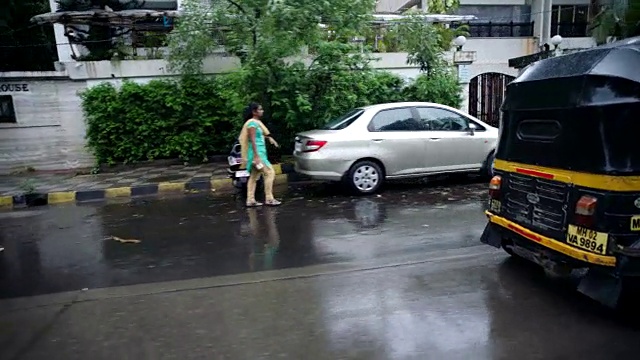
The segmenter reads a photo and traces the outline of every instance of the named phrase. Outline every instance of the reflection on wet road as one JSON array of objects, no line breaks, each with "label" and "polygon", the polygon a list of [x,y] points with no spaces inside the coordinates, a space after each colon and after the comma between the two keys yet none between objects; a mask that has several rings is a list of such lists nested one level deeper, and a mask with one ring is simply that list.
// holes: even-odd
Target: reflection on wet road
[{"label": "reflection on wet road", "polygon": [[[193,278],[339,262],[360,261],[417,254],[476,245],[485,222],[480,199],[485,195],[485,184],[474,184],[392,190],[378,197],[354,198],[339,195],[327,196],[333,191],[320,189],[320,194],[297,193],[293,190],[283,207],[275,208],[245,209],[240,200],[219,200],[200,196],[109,205],[54,207],[46,209],[5,214],[0,225],[0,240],[6,248],[0,283],[0,297],[13,297],[74,290]],[[129,243],[121,240],[140,240]]]}]

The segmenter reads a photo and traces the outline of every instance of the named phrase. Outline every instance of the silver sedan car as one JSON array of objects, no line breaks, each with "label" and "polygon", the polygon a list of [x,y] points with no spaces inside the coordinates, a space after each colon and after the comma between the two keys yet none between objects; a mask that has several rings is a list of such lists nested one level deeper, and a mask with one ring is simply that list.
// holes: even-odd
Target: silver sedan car
[{"label": "silver sedan car", "polygon": [[294,155],[296,171],[317,180],[343,181],[359,194],[375,193],[386,179],[406,178],[451,173],[490,173],[499,132],[497,128],[491,126],[459,110],[440,104],[420,102],[404,102],[372,105],[351,110],[322,128],[296,134]]}]

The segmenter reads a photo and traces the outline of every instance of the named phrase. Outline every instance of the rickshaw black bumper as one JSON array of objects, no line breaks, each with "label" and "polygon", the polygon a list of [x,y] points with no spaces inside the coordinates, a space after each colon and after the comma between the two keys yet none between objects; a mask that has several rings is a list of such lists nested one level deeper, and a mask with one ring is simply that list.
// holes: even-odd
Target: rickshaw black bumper
[{"label": "rickshaw black bumper", "polygon": [[[577,290],[609,307],[615,307],[619,299],[623,281],[635,284],[640,284],[640,254],[633,251],[619,252],[612,256],[606,256],[588,253],[570,246],[557,240],[548,238],[529,230],[503,218],[487,212],[489,221],[481,237],[481,242],[497,248],[503,247],[506,242],[523,251],[517,254],[540,265],[545,266],[545,261],[565,265],[571,268],[588,268],[587,274],[580,282]],[[637,243],[640,247],[640,238]]]}]

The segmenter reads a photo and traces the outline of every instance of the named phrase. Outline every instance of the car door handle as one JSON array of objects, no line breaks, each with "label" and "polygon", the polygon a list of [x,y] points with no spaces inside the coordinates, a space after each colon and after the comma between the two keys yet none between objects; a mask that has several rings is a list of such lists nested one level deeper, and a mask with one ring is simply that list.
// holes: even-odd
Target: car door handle
[{"label": "car door handle", "polygon": [[372,139],[372,141],[377,142],[381,142],[384,140],[382,139]]},{"label": "car door handle", "polygon": [[431,141],[436,141],[441,140],[441,138],[430,138]]}]

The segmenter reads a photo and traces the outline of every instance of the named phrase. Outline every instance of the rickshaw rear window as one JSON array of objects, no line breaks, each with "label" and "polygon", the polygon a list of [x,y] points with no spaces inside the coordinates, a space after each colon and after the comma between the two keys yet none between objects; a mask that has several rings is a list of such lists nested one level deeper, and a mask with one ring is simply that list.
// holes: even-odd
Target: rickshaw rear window
[{"label": "rickshaw rear window", "polygon": [[526,141],[540,141],[545,142],[552,141],[558,137],[561,133],[562,128],[560,122],[553,120],[525,120],[520,122],[518,126],[517,134],[520,139]]}]

